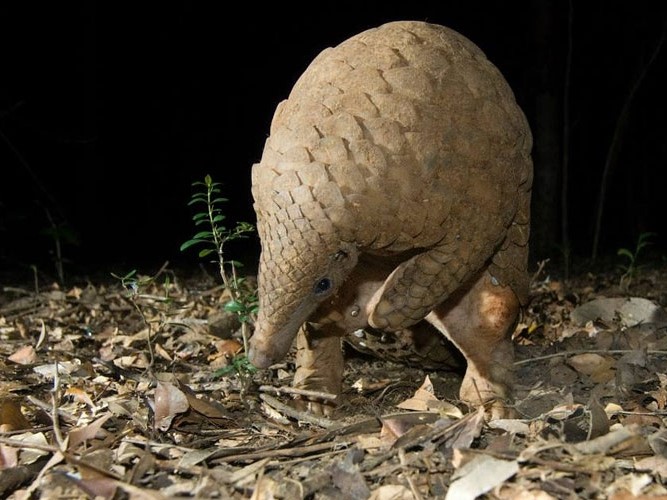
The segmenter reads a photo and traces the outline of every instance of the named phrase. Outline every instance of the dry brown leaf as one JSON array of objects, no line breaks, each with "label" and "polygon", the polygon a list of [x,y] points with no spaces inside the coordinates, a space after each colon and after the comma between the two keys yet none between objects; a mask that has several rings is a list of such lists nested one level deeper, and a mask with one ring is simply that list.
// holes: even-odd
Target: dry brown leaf
[{"label": "dry brown leaf", "polygon": [[642,473],[629,473],[618,478],[606,489],[609,491],[614,493],[609,497],[618,500],[636,500],[642,497],[647,498],[642,494],[647,486],[648,486],[652,483],[652,479],[650,475]]},{"label": "dry brown leaf", "polygon": [[667,459],[667,430],[663,427],[657,431],[653,433],[648,436],[648,442],[651,448],[656,454],[661,456]]},{"label": "dry brown leaf", "polygon": [[25,365],[35,364],[38,360],[37,354],[34,349],[31,345],[27,345],[20,348],[7,358],[9,360],[18,364]]},{"label": "dry brown leaf", "polygon": [[226,339],[215,342],[215,346],[220,353],[225,356],[231,358],[240,353],[243,349],[243,345],[238,341],[234,339]]},{"label": "dry brown leaf", "polygon": [[[12,441],[22,443],[22,447],[20,448],[19,463],[22,465],[32,464],[42,457],[49,455],[49,452],[41,450],[46,447],[50,445],[49,444],[44,433],[36,433],[29,432],[12,436]],[[36,445],[38,448],[31,448],[30,445]]]},{"label": "dry brown leaf", "polygon": [[466,415],[463,425],[458,427],[458,431],[448,443],[448,447],[453,448],[469,448],[475,439],[479,437],[484,426],[485,418],[484,406],[480,406],[474,414]]},{"label": "dry brown leaf", "polygon": [[433,413],[421,412],[419,413],[404,413],[385,416],[381,418],[382,426],[380,433],[380,440],[385,444],[389,446],[393,444],[396,440],[407,432],[412,430],[418,426],[422,426],[425,433],[431,428],[426,425],[435,422],[438,418],[438,413]]},{"label": "dry brown leaf", "polygon": [[432,411],[437,411],[444,416],[449,416],[460,419],[463,415],[460,409],[453,405],[447,402],[439,400],[434,393],[434,388],[429,376],[427,375],[422,384],[415,392],[413,396],[398,404],[396,406],[401,409],[425,412]]},{"label": "dry brown leaf", "polygon": [[97,500],[98,499],[110,500],[114,498],[118,489],[118,480],[110,477],[99,477],[84,479],[70,478],[70,480],[75,482],[81,489]]},{"label": "dry brown leaf", "polygon": [[155,346],[155,353],[163,359],[164,359],[171,362],[173,359],[169,353],[158,343]]},{"label": "dry brown leaf", "polygon": [[605,406],[604,410],[607,415],[607,418],[610,419],[616,416],[624,411],[621,405],[611,402]]},{"label": "dry brown leaf", "polygon": [[497,419],[495,420],[491,420],[488,424],[489,427],[493,429],[500,429],[505,431],[509,433],[521,435],[528,435],[530,431],[530,428],[527,422],[522,420],[516,419]]},{"label": "dry brown leaf", "polygon": [[145,368],[149,366],[149,363],[145,353],[140,352],[135,354],[117,357],[112,360],[117,367],[126,369],[130,368],[139,369]]},{"label": "dry brown leaf", "polygon": [[238,488],[242,488],[252,483],[256,477],[262,477],[264,469],[271,459],[269,458],[264,458],[234,471],[230,477],[229,482]]},{"label": "dry brown leaf", "polygon": [[664,426],[662,418],[653,412],[641,406],[638,405],[633,408],[633,413],[624,416],[622,421],[624,425],[628,426],[631,425],[636,425],[649,428],[652,427],[659,428]]},{"label": "dry brown leaf", "polygon": [[95,410],[95,405],[90,397],[83,388],[72,386],[66,389],[65,394],[73,398],[78,401],[82,402],[88,406],[91,410]]},{"label": "dry brown leaf", "polygon": [[556,498],[545,491],[537,489],[531,484],[526,485],[522,484],[503,484],[494,489],[494,496],[501,500],[556,500]]},{"label": "dry brown leaf", "polygon": [[329,469],[331,474],[331,478],[334,485],[343,493],[345,497],[354,500],[366,500],[370,495],[370,490],[363,475],[361,473],[357,464],[359,450],[352,449],[346,453],[344,457],[335,461]]},{"label": "dry brown leaf", "polygon": [[390,385],[392,381],[388,379],[374,380],[367,377],[361,377],[350,386],[359,393],[365,393],[380,390]]},{"label": "dry brown leaf", "polygon": [[81,364],[79,360],[76,360],[71,362],[69,361],[47,364],[33,367],[33,371],[46,378],[51,379],[55,378],[56,374],[65,375],[71,374],[79,368]]},{"label": "dry brown leaf", "polygon": [[456,471],[452,477],[453,480],[445,497],[445,500],[474,500],[479,496],[491,490],[516,474],[519,469],[519,463],[515,460],[504,460],[483,454],[479,454],[468,461]]},{"label": "dry brown leaf", "polygon": [[374,490],[368,499],[369,500],[412,500],[415,498],[410,489],[402,485],[389,484],[378,487]]},{"label": "dry brown leaf", "polygon": [[180,383],[179,382],[178,387],[186,397],[191,410],[205,417],[210,420],[216,420],[229,419],[230,417],[229,412],[220,403],[205,396],[197,397],[197,394],[184,384]]},{"label": "dry brown leaf", "polygon": [[243,351],[243,345],[236,340],[232,339],[227,339],[221,340],[215,342],[216,351],[207,357],[212,369],[217,370],[228,366],[231,361],[235,356]]},{"label": "dry brown leaf", "polygon": [[178,414],[186,412],[189,408],[188,398],[181,390],[172,384],[165,382],[158,382],[155,391],[155,428],[165,433],[170,427],[173,420]]},{"label": "dry brown leaf", "polygon": [[592,398],[587,405],[586,408],[588,412],[589,419],[588,424],[589,425],[587,438],[590,439],[601,436],[609,432],[610,428],[610,423],[606,412],[597,399]]},{"label": "dry brown leaf", "polygon": [[117,491],[117,479],[108,472],[112,469],[114,458],[114,452],[109,449],[97,449],[90,452],[85,453],[85,459],[76,463],[80,478],[71,477],[70,480],[75,481],[78,486],[84,491],[95,498],[112,499]]},{"label": "dry brown leaf", "polygon": [[386,446],[382,439],[375,434],[360,434],[355,437],[355,440],[359,448],[365,450],[374,450],[386,447]]},{"label": "dry brown leaf", "polygon": [[250,500],[271,500],[275,498],[280,498],[277,493],[280,491],[280,484],[269,477],[262,475],[259,478],[254,487],[252,497],[251,495]]},{"label": "dry brown leaf", "polygon": [[186,470],[196,465],[205,461],[212,455],[218,452],[219,448],[214,448],[199,450],[194,450],[187,452],[180,458],[178,466],[178,470]]},{"label": "dry brown leaf", "polygon": [[108,433],[101,426],[112,416],[111,412],[107,414],[84,426],[71,430],[69,433],[68,451],[74,452],[80,444],[96,439],[99,435],[102,437]]},{"label": "dry brown leaf", "polygon": [[632,426],[624,426],[613,429],[609,433],[593,439],[573,445],[579,452],[586,454],[611,455],[630,451],[635,452],[643,449],[645,451],[649,449],[647,440],[641,433],[639,426],[634,425]]},{"label": "dry brown leaf", "polygon": [[22,413],[21,406],[15,398],[6,397],[1,399],[0,400],[0,426],[2,426],[3,432],[8,432],[18,430],[23,430],[30,429],[32,426]]},{"label": "dry brown leaf", "polygon": [[[19,449],[15,447],[9,446],[4,444],[0,444],[0,471],[6,469],[10,469],[14,468],[18,466],[18,457]],[[1,433],[5,431],[0,430]]]},{"label": "dry brown leaf", "polygon": [[615,361],[613,358],[604,356],[594,353],[583,353],[571,356],[567,360],[567,364],[572,367],[580,373],[600,379],[607,375],[611,377],[606,380],[599,380],[602,381],[612,380],[615,374],[614,371]]},{"label": "dry brown leaf", "polygon": [[120,481],[116,481],[117,487],[127,493],[129,500],[167,500],[173,497],[163,495],[161,492],[144,487],[140,487]]},{"label": "dry brown leaf", "polygon": [[70,298],[79,299],[80,299],[81,296],[83,291],[81,288],[74,286],[67,293],[66,291],[66,296]]},{"label": "dry brown leaf", "polygon": [[651,473],[655,473],[659,475],[663,480],[667,478],[667,457],[663,456],[649,456],[635,461],[634,466],[635,470],[640,471],[645,471]]},{"label": "dry brown leaf", "polygon": [[630,327],[642,323],[648,323],[667,324],[667,313],[658,305],[647,299],[638,297],[626,298],[609,298],[601,297],[581,305],[571,312],[571,319],[579,325],[583,325],[590,321],[601,320],[609,324],[617,322],[624,327]]},{"label": "dry brown leaf", "polygon": [[655,411],[660,410],[664,410],[667,404],[667,390],[662,386],[653,391],[649,391],[647,394],[651,396],[655,400],[655,404],[653,410]]}]

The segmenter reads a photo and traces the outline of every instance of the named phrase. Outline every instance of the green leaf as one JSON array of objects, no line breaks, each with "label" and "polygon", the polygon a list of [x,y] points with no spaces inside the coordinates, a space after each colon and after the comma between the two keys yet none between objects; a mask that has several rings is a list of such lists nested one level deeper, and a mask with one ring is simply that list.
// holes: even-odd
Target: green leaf
[{"label": "green leaf", "polygon": [[122,279],[125,280],[129,279],[135,276],[137,271],[134,269],[127,273]]},{"label": "green leaf", "polygon": [[212,204],[222,203],[230,201],[226,198],[220,197],[218,198],[216,198],[211,201]]},{"label": "green leaf", "polygon": [[180,251],[183,251],[192,246],[196,244],[203,243],[211,243],[207,240],[197,239],[192,239],[183,243],[180,247]]},{"label": "green leaf", "polygon": [[224,310],[228,312],[234,313],[238,313],[243,311],[245,310],[245,306],[241,303],[237,301],[233,300],[234,301],[227,302],[224,306]]},{"label": "green leaf", "polygon": [[199,252],[198,256],[201,258],[206,257],[206,256],[212,254],[210,253],[215,253],[215,250],[213,249],[207,248],[209,249],[204,249]]},{"label": "green leaf", "polygon": [[213,223],[221,222],[227,218],[223,215],[216,215],[213,219]]},{"label": "green leaf", "polygon": [[111,273],[112,276],[117,279],[122,280],[127,280],[133,277],[136,273],[136,269],[129,271],[125,276],[121,276],[114,274],[116,273]]},{"label": "green leaf", "polygon": [[236,367],[231,364],[217,370],[213,373],[213,378],[218,378],[223,376],[228,375],[233,372],[236,371]]},{"label": "green leaf", "polygon": [[201,220],[202,219],[207,220],[208,218],[208,214],[203,212],[202,212],[195,214],[192,218],[193,221]]},{"label": "green leaf", "polygon": [[190,206],[199,203],[207,204],[207,200],[205,199],[196,198],[192,198],[188,203],[187,205]]},{"label": "green leaf", "polygon": [[617,255],[621,256],[625,256],[629,258],[630,260],[634,260],[635,257],[634,256],[632,252],[625,248],[622,248],[617,251]]},{"label": "green leaf", "polygon": [[193,236],[192,239],[198,239],[211,240],[213,237],[213,232],[211,231],[201,231]]}]

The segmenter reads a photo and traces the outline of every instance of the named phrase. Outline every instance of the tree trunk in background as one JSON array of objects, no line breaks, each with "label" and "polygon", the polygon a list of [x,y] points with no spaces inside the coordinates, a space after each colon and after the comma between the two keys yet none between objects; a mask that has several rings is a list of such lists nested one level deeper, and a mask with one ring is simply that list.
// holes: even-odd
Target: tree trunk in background
[{"label": "tree trunk in background", "polygon": [[561,107],[562,77],[561,42],[565,25],[561,25],[559,20],[562,16],[562,9],[558,8],[559,3],[555,1],[531,2],[534,20],[532,38],[534,45],[533,59],[534,65],[528,69],[534,100],[532,123],[534,142],[533,156],[534,162],[534,179],[532,199],[531,248],[531,258],[533,262],[549,258],[553,261],[561,261],[563,250],[560,245],[561,149],[562,118],[563,114]]}]

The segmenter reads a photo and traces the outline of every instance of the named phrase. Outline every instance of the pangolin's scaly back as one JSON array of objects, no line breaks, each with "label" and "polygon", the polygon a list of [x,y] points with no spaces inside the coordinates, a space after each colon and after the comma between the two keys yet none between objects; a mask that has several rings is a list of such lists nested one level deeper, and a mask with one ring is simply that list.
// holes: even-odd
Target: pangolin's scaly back
[{"label": "pangolin's scaly back", "polygon": [[442,238],[452,211],[485,208],[490,215],[498,215],[498,221],[484,220],[485,227],[507,224],[513,214],[517,187],[530,176],[526,161],[532,144],[525,119],[502,75],[469,40],[448,28],[419,22],[395,22],[364,32],[320,54],[300,77],[287,100],[276,111],[261,162],[254,167],[253,183],[260,226],[265,214],[275,213],[277,203],[293,210],[285,221],[292,222],[303,216],[318,232],[329,235],[332,224],[341,238],[374,249],[398,250],[431,246]]},{"label": "pangolin's scaly back", "polygon": [[[266,322],[280,323],[310,290],[310,283],[340,242],[346,242],[367,253],[392,253],[452,244],[453,257],[466,261],[491,258],[495,249],[505,241],[511,221],[528,221],[527,197],[519,194],[531,188],[531,135],[525,119],[502,75],[470,40],[447,28],[425,22],[391,22],[364,32],[320,53],[297,81],[287,100],[278,105],[260,162],[253,167],[253,191],[261,241],[259,336]],[[515,238],[527,238],[527,229]]]}]

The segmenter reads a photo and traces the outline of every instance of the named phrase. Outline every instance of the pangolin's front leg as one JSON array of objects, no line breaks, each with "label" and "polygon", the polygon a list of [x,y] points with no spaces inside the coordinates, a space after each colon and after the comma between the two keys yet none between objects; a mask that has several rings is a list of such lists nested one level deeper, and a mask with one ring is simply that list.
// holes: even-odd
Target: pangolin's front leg
[{"label": "pangolin's front leg", "polygon": [[379,329],[397,330],[411,326],[421,320],[439,304],[449,297],[452,293],[469,280],[491,254],[491,249],[483,250],[484,245],[478,245],[482,248],[471,249],[460,242],[454,244],[439,246],[411,258],[399,265],[391,274],[373,296],[369,303],[369,325]]},{"label": "pangolin's front leg", "polygon": [[[341,394],[344,369],[344,359],[341,341],[341,332],[337,326],[332,323],[321,325],[310,323],[305,323],[298,332],[296,342],[296,370],[293,383],[294,388],[327,393],[338,396]],[[309,398],[298,398],[294,404],[301,409],[328,416],[332,414],[337,402],[333,401],[320,401]]]}]

